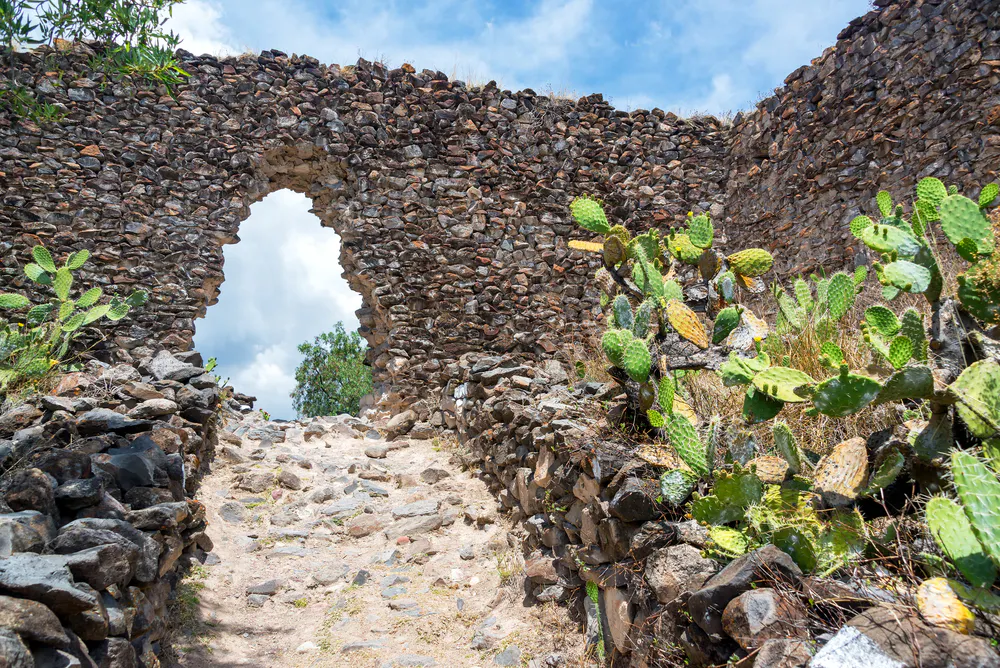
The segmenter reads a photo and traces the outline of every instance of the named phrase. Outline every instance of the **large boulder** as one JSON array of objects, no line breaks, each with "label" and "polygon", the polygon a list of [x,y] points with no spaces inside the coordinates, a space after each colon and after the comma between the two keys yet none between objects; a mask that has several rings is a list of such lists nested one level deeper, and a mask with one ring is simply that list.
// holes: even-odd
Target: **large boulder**
[{"label": "large boulder", "polygon": [[56,536],[56,527],[52,517],[35,510],[28,510],[14,513],[0,514],[0,559],[16,552],[41,552],[47,543]]},{"label": "large boulder", "polygon": [[125,521],[110,519],[82,518],[73,521],[61,528],[58,536],[49,547],[58,554],[71,554],[90,548],[110,544],[117,544],[123,548],[130,562],[134,563],[135,573],[134,577],[141,582],[152,582],[156,577],[160,550],[160,546],[154,539],[140,531]]},{"label": "large boulder", "polygon": [[168,380],[185,382],[203,374],[205,369],[179,360],[169,352],[164,350],[145,363],[146,370],[157,380]]},{"label": "large boulder", "polygon": [[77,614],[92,608],[97,603],[91,589],[78,586],[74,581],[65,556],[57,555],[39,555],[27,553],[13,555],[4,559],[0,559],[0,593],[28,598],[43,603],[60,616],[65,617]]},{"label": "large boulder", "polygon": [[390,438],[406,434],[411,430],[418,420],[417,412],[408,409],[392,417],[387,423],[385,428],[387,437]]},{"label": "large boulder", "polygon": [[56,615],[47,607],[41,603],[26,599],[0,596],[0,628],[12,630],[28,641],[40,643],[62,648],[69,647],[69,639],[63,629]]},{"label": "large boulder", "polygon": [[645,577],[660,603],[668,603],[678,598],[684,593],[698,591],[719,569],[719,564],[713,560],[703,557],[700,550],[687,544],[681,544],[666,547],[653,552],[646,562]]},{"label": "large boulder", "polygon": [[55,500],[55,479],[37,468],[26,468],[15,471],[9,478],[4,487],[3,499],[13,511],[37,511],[46,515],[58,517],[58,512]]},{"label": "large boulder", "polygon": [[761,647],[766,641],[774,639],[808,639],[807,612],[803,605],[795,598],[795,594],[781,593],[774,589],[765,587],[746,591],[731,601],[725,608],[722,619],[724,629],[740,646],[749,651]]}]

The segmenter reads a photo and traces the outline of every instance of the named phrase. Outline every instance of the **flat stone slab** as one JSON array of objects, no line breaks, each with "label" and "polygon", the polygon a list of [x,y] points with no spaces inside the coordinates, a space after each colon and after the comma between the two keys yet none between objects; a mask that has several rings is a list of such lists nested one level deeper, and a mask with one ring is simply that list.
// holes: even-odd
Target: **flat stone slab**
[{"label": "flat stone slab", "polygon": [[410,518],[414,517],[430,515],[437,513],[440,507],[440,501],[437,500],[427,499],[400,506],[392,509],[391,513],[394,519]]}]

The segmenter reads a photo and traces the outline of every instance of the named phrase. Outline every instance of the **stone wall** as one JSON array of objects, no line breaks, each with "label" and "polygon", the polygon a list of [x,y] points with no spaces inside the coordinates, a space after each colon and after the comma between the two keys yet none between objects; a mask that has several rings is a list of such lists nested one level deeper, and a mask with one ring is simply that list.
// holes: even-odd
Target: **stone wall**
[{"label": "stone wall", "polygon": [[777,270],[784,274],[807,272],[821,265],[835,269],[851,262],[857,250],[846,225],[856,214],[877,212],[874,201],[877,190],[889,190],[897,201],[912,202],[914,184],[924,176],[936,176],[974,195],[983,184],[996,179],[1000,163],[1000,0],[904,0],[893,3],[877,0],[878,9],[854,21],[838,35],[838,42],[810,64],[792,72],[776,95],[759,103],[756,110],[736,117],[729,148],[725,227],[734,246],[764,245],[776,253]]},{"label": "stone wall", "polygon": [[181,53],[183,67],[194,76],[171,96],[142,82],[116,82],[86,68],[86,54],[40,53],[21,57],[16,77],[46,101],[60,105],[68,112],[64,120],[41,127],[0,113],[0,221],[3,287],[24,289],[19,266],[39,240],[59,253],[87,247],[96,253],[96,272],[84,278],[114,290],[140,285],[151,290],[151,303],[119,329],[119,344],[129,349],[154,340],[176,350],[190,346],[196,320],[216,301],[223,278],[222,245],[233,242],[250,204],[276,189],[288,188],[310,196],[317,216],[342,237],[341,264],[350,286],[364,297],[359,316],[383,405],[391,409],[448,380],[447,366],[468,351],[517,352],[527,357],[549,355],[586,341],[599,300],[586,281],[593,270],[580,252],[567,249],[567,240],[582,233],[569,219],[567,205],[574,196],[588,191],[604,196],[616,215],[637,228],[680,220],[689,209],[713,207],[721,215],[725,132],[714,119],[686,120],[658,111],[623,114],[595,95],[573,102],[488,86],[474,91],[438,72],[392,69],[363,61],[352,67],[326,66],[311,58],[268,52],[223,61]]}]

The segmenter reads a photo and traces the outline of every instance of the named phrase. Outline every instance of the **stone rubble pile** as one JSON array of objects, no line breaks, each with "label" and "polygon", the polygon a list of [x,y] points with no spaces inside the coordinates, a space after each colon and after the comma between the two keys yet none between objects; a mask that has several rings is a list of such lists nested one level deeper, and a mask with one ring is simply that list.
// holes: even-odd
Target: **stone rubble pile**
[{"label": "stone rubble pile", "polygon": [[205,372],[197,352],[173,355],[163,350],[133,364],[108,365],[92,359],[83,370],[64,375],[48,395],[31,397],[0,415],[0,664],[14,668],[70,666],[123,668],[158,666],[159,643],[167,631],[167,604],[180,567],[197,552],[210,550],[204,506],[191,495],[215,448],[215,413],[241,408],[235,401],[225,402],[215,377]]},{"label": "stone rubble pile", "polygon": [[[583,383],[571,389],[558,362],[551,361],[542,367],[524,366],[513,356],[466,356],[460,360],[465,382],[450,386],[441,406],[455,415],[459,434],[505,508],[526,528],[526,572],[535,601],[582,602],[587,612],[589,642],[594,646],[602,636],[616,667],[645,668],[668,665],[713,666],[740,657],[740,666],[759,668],[932,668],[996,668],[1000,659],[987,638],[965,635],[927,624],[893,594],[860,582],[804,575],[788,555],[769,545],[724,565],[704,555],[708,531],[659,499],[658,469],[635,455],[635,443],[619,443],[612,433],[603,435],[593,416],[604,415],[602,404],[619,393],[617,384]],[[832,635],[821,631],[806,608],[847,611],[845,626]],[[599,614],[582,589],[586,581],[599,585]]]}]

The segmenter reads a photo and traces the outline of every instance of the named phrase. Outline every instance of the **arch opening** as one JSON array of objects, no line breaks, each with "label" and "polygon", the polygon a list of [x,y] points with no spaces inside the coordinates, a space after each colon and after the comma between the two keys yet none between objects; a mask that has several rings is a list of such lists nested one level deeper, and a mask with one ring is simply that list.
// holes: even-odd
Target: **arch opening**
[{"label": "arch opening", "polygon": [[239,232],[224,249],[225,283],[218,286],[195,335],[195,346],[206,357],[218,358],[218,374],[230,380],[240,391],[257,397],[256,405],[276,418],[289,419],[296,417],[290,394],[295,386],[295,370],[302,358],[297,346],[331,330],[339,320],[348,332],[360,330],[357,312],[363,309],[363,297],[349,285],[340,262],[343,241],[337,231],[321,224],[307,195],[280,187],[263,196],[249,208],[249,215],[240,225]]}]

